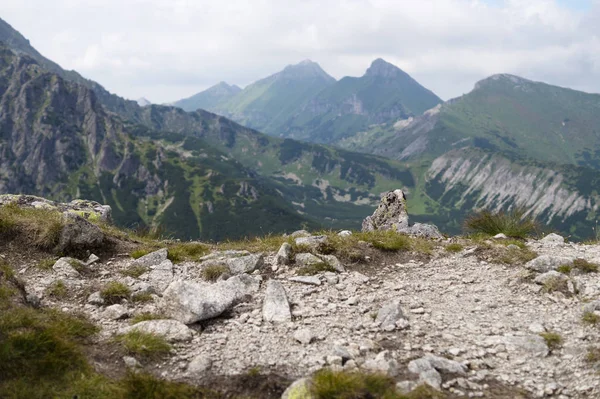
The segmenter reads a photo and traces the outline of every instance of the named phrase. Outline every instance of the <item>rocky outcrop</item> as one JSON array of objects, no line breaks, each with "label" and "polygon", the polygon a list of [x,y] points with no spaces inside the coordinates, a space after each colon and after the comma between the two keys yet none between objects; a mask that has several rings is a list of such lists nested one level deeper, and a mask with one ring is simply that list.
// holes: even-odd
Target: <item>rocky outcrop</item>
[{"label": "rocky outcrop", "polygon": [[362,231],[366,232],[378,230],[387,231],[394,231],[407,234],[412,235],[430,238],[443,238],[436,226],[418,223],[409,226],[409,218],[406,205],[406,198],[402,190],[398,189],[385,193],[382,197],[381,202],[375,211],[372,216],[368,216],[363,220],[362,227]]}]

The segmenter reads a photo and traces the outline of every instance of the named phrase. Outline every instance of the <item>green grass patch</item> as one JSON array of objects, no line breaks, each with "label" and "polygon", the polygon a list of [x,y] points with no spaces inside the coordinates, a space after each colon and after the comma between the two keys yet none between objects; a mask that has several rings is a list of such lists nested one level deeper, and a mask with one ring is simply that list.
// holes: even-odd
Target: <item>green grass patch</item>
[{"label": "green grass patch", "polygon": [[105,303],[109,305],[119,303],[124,299],[129,299],[131,295],[131,289],[121,282],[111,281],[102,288],[100,292],[101,297],[104,299]]},{"label": "green grass patch", "polygon": [[216,264],[212,265],[208,265],[203,268],[201,272],[201,275],[204,280],[213,282],[223,275],[230,272],[230,269],[226,265],[220,264]]},{"label": "green grass patch", "polygon": [[147,358],[155,359],[167,355],[171,349],[171,345],[166,341],[164,337],[149,333],[134,330],[124,334],[118,335],[114,340],[119,343],[132,355],[138,355]]},{"label": "green grass patch", "polygon": [[464,248],[464,246],[460,244],[456,243],[453,243],[446,246],[445,245],[445,249],[447,252],[456,253],[461,252]]},{"label": "green grass patch", "polygon": [[56,299],[63,299],[67,297],[68,293],[68,291],[64,281],[60,280],[58,280],[54,282],[46,289],[46,294]]},{"label": "green grass patch", "polygon": [[146,313],[142,313],[135,316],[130,320],[130,324],[134,325],[143,321],[158,320],[165,319],[164,315],[160,314],[145,312]]},{"label": "green grass patch", "polygon": [[406,395],[397,393],[395,387],[395,380],[382,374],[377,374],[357,372],[335,371],[328,369],[322,369],[314,374],[309,388],[315,399],[354,399],[373,398],[396,399],[440,399],[444,397],[443,394],[425,386],[421,386]]},{"label": "green grass patch", "polygon": [[297,274],[303,276],[310,276],[326,272],[336,272],[335,268],[326,262],[318,262],[318,263],[307,265],[302,267],[297,270]]},{"label": "green grass patch", "polygon": [[155,251],[157,249],[146,247],[140,247],[130,253],[130,256],[134,259],[138,259],[150,253]]},{"label": "green grass patch", "polygon": [[492,236],[502,233],[511,238],[525,238],[539,231],[539,224],[531,217],[525,215],[525,210],[519,209],[508,212],[501,211],[499,212],[492,212],[488,210],[483,210],[468,217],[464,222],[464,226],[467,231],[471,233],[482,233]]},{"label": "green grass patch", "polygon": [[572,272],[573,268],[573,265],[566,264],[558,267],[556,270],[561,273],[568,275]]},{"label": "green grass patch", "polygon": [[146,303],[154,301],[154,297],[150,293],[146,292],[140,292],[142,293],[137,293],[132,295],[131,297],[131,301],[135,303]]},{"label": "green grass patch", "polygon": [[523,249],[517,248],[513,248],[502,247],[498,248],[495,248],[492,250],[493,254],[491,261],[498,263],[506,264],[511,265],[521,265],[526,263],[531,260],[536,258],[538,255],[537,253],[527,248]]},{"label": "green grass patch", "polygon": [[289,243],[294,246],[294,240],[290,237],[285,237],[281,235],[276,235],[270,234],[263,237],[257,237],[250,239],[246,238],[246,239],[231,241],[226,241],[217,245],[218,250],[247,250],[251,252],[270,252],[277,251],[283,243]]},{"label": "green grass patch", "polygon": [[38,248],[48,250],[56,247],[59,241],[60,235],[64,226],[61,213],[54,210],[29,208],[22,208],[15,204],[10,204],[0,207],[0,236],[11,238],[18,238]]},{"label": "green grass patch", "polygon": [[600,324],[600,316],[593,312],[587,311],[585,312],[584,312],[582,316],[582,320],[585,324],[594,325]]},{"label": "green grass patch", "polygon": [[586,357],[586,361],[589,363],[596,364],[600,364],[600,347],[589,347],[587,351]]},{"label": "green grass patch", "polygon": [[168,259],[175,263],[179,263],[185,261],[199,261],[200,258],[209,252],[210,248],[206,245],[201,243],[191,242],[186,242],[172,245],[168,247]]},{"label": "green grass patch", "polygon": [[47,258],[40,259],[36,265],[37,268],[41,270],[48,270],[52,269],[52,268],[58,259],[59,258],[53,257],[47,257]]},{"label": "green grass patch", "polygon": [[134,278],[138,278],[142,275],[148,271],[146,267],[142,265],[134,263],[128,267],[120,272],[122,275],[127,276]]},{"label": "green grass patch", "polygon": [[546,333],[541,333],[540,335],[545,341],[548,347],[551,351],[558,349],[562,346],[563,340],[562,336],[559,334],[552,332],[544,332]]}]

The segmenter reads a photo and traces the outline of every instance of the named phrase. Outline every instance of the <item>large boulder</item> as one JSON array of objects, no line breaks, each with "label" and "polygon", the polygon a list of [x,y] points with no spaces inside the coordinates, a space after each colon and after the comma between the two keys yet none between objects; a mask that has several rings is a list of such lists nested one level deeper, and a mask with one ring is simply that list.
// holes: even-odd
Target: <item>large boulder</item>
[{"label": "large boulder", "polygon": [[410,227],[409,226],[409,219],[406,206],[406,197],[402,190],[399,189],[385,193],[379,205],[372,216],[367,216],[362,223],[362,231],[366,232],[378,230],[396,230]]},{"label": "large boulder", "polygon": [[273,280],[268,280],[262,311],[264,320],[272,322],[286,322],[291,321],[292,317],[291,316],[290,307],[284,287],[279,281]]},{"label": "large boulder", "polygon": [[246,275],[240,275],[213,284],[207,283],[200,283],[182,280],[174,280],[163,293],[162,308],[167,317],[189,324],[216,317],[251,295],[258,289],[258,285],[253,277]]},{"label": "large boulder", "polygon": [[443,237],[436,226],[427,224],[417,223],[410,225],[406,204],[406,197],[402,190],[398,189],[393,191],[388,192],[383,196],[379,205],[371,216],[367,216],[363,221],[362,226],[362,232],[368,232],[378,230],[387,231],[391,230],[406,234],[428,238],[433,238],[438,239]]},{"label": "large boulder", "polygon": [[68,253],[75,253],[99,248],[103,245],[105,236],[98,226],[90,222],[77,214],[66,211],[63,215],[63,228],[61,232],[57,249],[61,252]]}]

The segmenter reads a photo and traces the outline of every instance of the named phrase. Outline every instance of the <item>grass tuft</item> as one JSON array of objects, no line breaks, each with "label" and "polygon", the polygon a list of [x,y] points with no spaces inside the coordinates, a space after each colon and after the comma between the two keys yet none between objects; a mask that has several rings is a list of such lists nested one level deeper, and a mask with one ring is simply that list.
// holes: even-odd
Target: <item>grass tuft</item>
[{"label": "grass tuft", "polygon": [[232,241],[228,241],[221,243],[217,246],[219,250],[247,250],[250,252],[270,252],[277,251],[283,243],[288,243],[294,246],[294,240],[290,237],[285,237],[281,235],[274,235],[270,234],[266,236],[253,238],[251,239],[247,238],[240,240]]},{"label": "grass tuft", "polygon": [[309,388],[315,399],[355,399],[372,398],[395,399],[442,399],[444,395],[427,386],[422,385],[405,395],[397,393],[395,387],[395,381],[391,378],[382,374],[377,374],[357,372],[335,371],[328,369],[322,369],[314,374]]},{"label": "grass tuft", "polygon": [[168,259],[175,263],[179,263],[185,261],[197,261],[203,256],[208,253],[210,249],[207,245],[195,242],[188,242],[184,243],[179,243],[168,247]]},{"label": "grass tuft", "polygon": [[546,333],[541,333],[540,335],[545,341],[548,347],[551,351],[558,349],[562,346],[563,340],[562,336],[560,334],[552,332],[544,332]]},{"label": "grass tuft", "polygon": [[63,299],[67,297],[68,293],[68,291],[64,281],[60,280],[57,280],[47,289],[46,294],[56,299]]},{"label": "grass tuft", "polygon": [[202,277],[204,280],[213,282],[223,275],[229,273],[230,269],[226,265],[220,264],[215,264],[211,265],[208,265],[203,268],[201,272]]},{"label": "grass tuft", "polygon": [[131,295],[131,290],[125,284],[115,281],[111,281],[105,286],[101,289],[100,294],[103,299],[104,299],[105,303],[109,305],[119,303],[124,299],[129,299]]},{"label": "grass tuft", "polygon": [[161,314],[152,313],[148,312],[144,312],[146,313],[142,313],[135,316],[130,320],[130,324],[134,325],[143,321],[156,320],[166,319],[165,318],[165,316]]},{"label": "grass tuft", "polygon": [[146,292],[142,292],[134,294],[131,297],[131,301],[135,303],[146,303],[154,301],[154,297],[150,293]]},{"label": "grass tuft", "polygon": [[138,278],[142,275],[147,272],[147,268],[145,266],[134,263],[129,266],[129,267],[125,269],[120,272],[122,275],[127,276],[134,278]]},{"label": "grass tuft", "polygon": [[556,270],[561,273],[568,275],[572,272],[573,266],[571,265],[566,264],[558,267]]},{"label": "grass tuft", "polygon": [[592,263],[582,258],[578,258],[573,261],[573,267],[583,273],[593,273],[598,272],[599,268],[598,264]]},{"label": "grass tuft", "polygon": [[586,357],[586,361],[589,363],[596,364],[600,364],[600,347],[589,347],[587,353]]},{"label": "grass tuft", "polygon": [[587,311],[583,313],[582,320],[585,324],[594,325],[600,324],[600,316],[593,312]]},{"label": "grass tuft", "polygon": [[0,207],[0,236],[11,238],[19,238],[41,249],[52,249],[58,244],[61,232],[64,226],[61,213],[54,210],[29,208],[22,208],[15,204],[9,204],[4,206]]},{"label": "grass tuft", "polygon": [[297,270],[297,274],[303,276],[310,276],[326,272],[336,272],[335,268],[326,262],[318,262],[318,263],[307,265],[302,267]]},{"label": "grass tuft", "polygon": [[517,209],[509,212],[499,211],[501,212],[492,212],[488,210],[481,211],[470,216],[465,220],[464,225],[465,229],[471,233],[483,233],[492,236],[502,233],[511,238],[525,238],[539,231],[539,224],[531,217],[526,215],[524,209]]},{"label": "grass tuft", "polygon": [[568,293],[568,285],[567,281],[554,276],[547,279],[543,284],[542,291],[546,293],[560,292],[564,293]]},{"label": "grass tuft", "polygon": [[457,243],[453,243],[446,246],[445,249],[447,252],[456,253],[460,252],[464,249],[463,245]]},{"label": "grass tuft", "polygon": [[118,335],[115,339],[115,341],[121,344],[130,354],[137,355],[147,358],[155,359],[163,356],[169,353],[171,349],[171,345],[166,341],[164,337],[149,333],[134,330],[124,334]]},{"label": "grass tuft", "polygon": [[41,259],[36,265],[37,268],[41,270],[48,270],[52,269],[52,268],[58,259],[59,258],[53,257],[46,257],[48,258]]}]

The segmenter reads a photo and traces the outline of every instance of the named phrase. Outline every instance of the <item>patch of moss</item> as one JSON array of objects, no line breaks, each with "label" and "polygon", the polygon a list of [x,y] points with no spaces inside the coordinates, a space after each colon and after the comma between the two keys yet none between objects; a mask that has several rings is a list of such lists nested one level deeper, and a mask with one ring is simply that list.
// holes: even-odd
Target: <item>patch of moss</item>
[{"label": "patch of moss", "polygon": [[464,246],[460,244],[456,243],[453,243],[446,246],[445,249],[447,252],[456,253],[461,252],[464,248]]},{"label": "patch of moss", "polygon": [[104,300],[106,304],[113,304],[120,303],[124,299],[130,298],[131,294],[131,290],[125,284],[115,281],[111,281],[103,287],[100,291],[100,295]]},{"label": "patch of moss", "polygon": [[335,268],[326,262],[318,262],[318,263],[307,265],[302,267],[297,270],[297,275],[308,276],[315,275],[320,273],[329,272],[336,272]]},{"label": "patch of moss", "polygon": [[131,297],[131,301],[135,303],[146,303],[154,301],[154,297],[150,293],[144,292],[140,292],[142,293],[137,293],[132,295]]},{"label": "patch of moss", "polygon": [[585,324],[594,325],[600,324],[600,316],[593,312],[591,312],[587,311],[583,313],[582,320]]},{"label": "patch of moss", "polygon": [[188,242],[184,243],[181,243],[169,246],[168,251],[168,259],[175,263],[179,263],[185,261],[197,261],[203,256],[208,253],[210,248],[204,244],[193,242]]},{"label": "patch of moss", "polygon": [[147,268],[145,266],[133,263],[129,267],[125,269],[120,272],[122,275],[127,276],[134,278],[138,278],[139,277],[143,274],[147,272]]},{"label": "patch of moss", "polygon": [[131,355],[138,355],[147,358],[155,359],[168,354],[171,349],[171,345],[166,341],[164,337],[149,333],[134,330],[124,334],[118,335],[115,339],[115,341],[121,344]]},{"label": "patch of moss", "polygon": [[202,277],[204,280],[213,282],[223,275],[230,272],[229,268],[225,265],[219,264],[209,265],[204,267],[201,272]]},{"label": "patch of moss", "polygon": [[548,347],[551,351],[555,350],[561,347],[563,342],[563,339],[561,335],[553,332],[544,332],[546,333],[541,333],[540,335],[545,341]]}]

